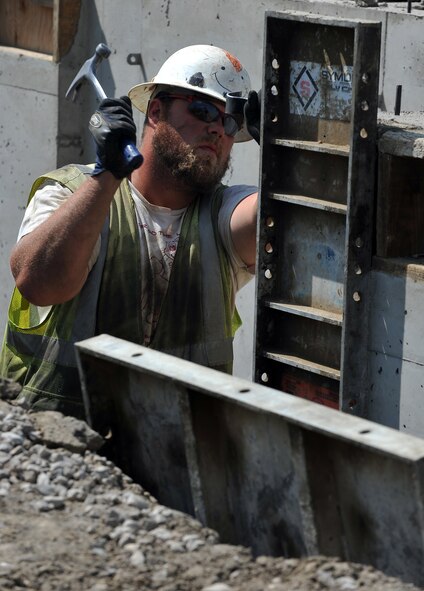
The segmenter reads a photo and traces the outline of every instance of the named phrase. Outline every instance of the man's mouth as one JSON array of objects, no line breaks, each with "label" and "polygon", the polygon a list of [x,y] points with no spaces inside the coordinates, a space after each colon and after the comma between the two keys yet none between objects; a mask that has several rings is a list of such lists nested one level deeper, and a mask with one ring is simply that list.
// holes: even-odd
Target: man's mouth
[{"label": "man's mouth", "polygon": [[207,151],[212,152],[215,154],[217,154],[217,146],[213,144],[208,144],[204,143],[206,144],[201,144],[196,147],[198,148]]}]

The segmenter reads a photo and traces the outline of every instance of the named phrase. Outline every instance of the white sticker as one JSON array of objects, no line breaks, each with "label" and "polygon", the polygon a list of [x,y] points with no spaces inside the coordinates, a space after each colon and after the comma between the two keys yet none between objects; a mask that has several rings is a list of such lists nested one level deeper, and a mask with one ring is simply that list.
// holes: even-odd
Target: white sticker
[{"label": "white sticker", "polygon": [[291,61],[290,66],[290,86],[289,101],[291,114],[304,115],[325,119],[350,120],[351,114],[352,92],[352,66],[342,65],[328,65],[311,62]]}]

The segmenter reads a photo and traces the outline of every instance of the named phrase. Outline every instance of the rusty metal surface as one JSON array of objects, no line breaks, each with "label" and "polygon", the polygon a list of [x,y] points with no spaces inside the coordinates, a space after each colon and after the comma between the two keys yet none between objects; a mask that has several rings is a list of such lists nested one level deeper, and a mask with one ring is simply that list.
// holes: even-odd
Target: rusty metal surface
[{"label": "rusty metal surface", "polygon": [[424,441],[273,389],[249,382],[112,337],[102,335],[77,344],[78,358],[89,421],[95,429],[112,427],[111,449],[118,450],[117,462],[136,480],[154,492],[159,501],[175,508],[193,513],[206,525],[218,530],[223,541],[251,546],[255,554],[295,556],[320,553],[340,556],[344,559],[371,564],[387,573],[418,584],[424,584],[422,565],[424,557],[423,527]]}]

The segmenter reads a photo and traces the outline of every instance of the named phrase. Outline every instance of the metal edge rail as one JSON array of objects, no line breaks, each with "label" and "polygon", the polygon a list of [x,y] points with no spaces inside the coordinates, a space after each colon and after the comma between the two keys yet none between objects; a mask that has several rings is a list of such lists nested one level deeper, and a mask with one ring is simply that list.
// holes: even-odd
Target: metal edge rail
[{"label": "metal edge rail", "polygon": [[320,553],[372,565],[389,574],[417,584],[423,584],[424,530],[424,441],[420,439],[267,387],[237,378],[106,335],[100,335],[77,344],[77,358],[89,421],[96,430],[98,418],[108,414],[112,424],[110,442],[122,469],[166,505],[194,515],[205,525],[218,531],[223,542],[248,545],[255,554],[302,556]]},{"label": "metal edge rail", "polygon": [[293,423],[329,436],[355,443],[361,446],[376,449],[383,453],[414,462],[420,460],[424,460],[424,440],[362,418],[340,412],[265,386],[232,376],[120,339],[107,335],[100,335],[77,343],[78,357],[82,352],[151,375],[183,385],[215,397],[228,399],[235,403],[262,413],[274,413]]}]

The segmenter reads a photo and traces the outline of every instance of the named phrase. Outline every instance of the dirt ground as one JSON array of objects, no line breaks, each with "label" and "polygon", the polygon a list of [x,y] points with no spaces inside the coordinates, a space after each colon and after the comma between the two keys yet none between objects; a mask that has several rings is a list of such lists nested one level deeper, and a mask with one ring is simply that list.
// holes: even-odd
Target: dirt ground
[{"label": "dirt ground", "polygon": [[[159,538],[147,532],[139,544],[144,558],[137,562],[132,551],[110,538],[113,527],[100,516],[87,518],[79,502],[67,503],[65,509],[43,512],[33,509],[27,494],[14,494],[0,501],[0,522],[1,532],[0,555],[0,589],[54,591],[125,591],[159,589],[165,591],[191,591],[205,589],[216,591],[243,590],[247,591],[324,590],[328,589],[389,591],[413,589],[413,587],[385,577],[373,568],[336,561],[321,556],[300,560],[263,557],[253,560],[248,549],[216,543],[215,535],[208,543],[193,551],[172,550]],[[185,516],[174,514],[172,528],[178,529],[186,535],[198,534],[198,526]]]},{"label": "dirt ground", "polygon": [[99,437],[83,423],[56,413],[37,413],[30,416],[20,408],[0,399],[0,590],[53,591],[133,591],[137,590],[186,591],[308,591],[323,590],[411,591],[418,588],[387,576],[368,566],[349,563],[321,556],[298,559],[275,558],[263,556],[253,558],[248,548],[219,543],[219,535],[189,516],[160,505],[138,485],[134,483],[98,451]]}]

